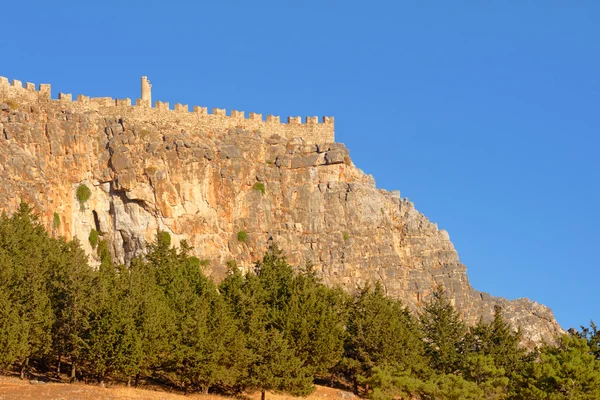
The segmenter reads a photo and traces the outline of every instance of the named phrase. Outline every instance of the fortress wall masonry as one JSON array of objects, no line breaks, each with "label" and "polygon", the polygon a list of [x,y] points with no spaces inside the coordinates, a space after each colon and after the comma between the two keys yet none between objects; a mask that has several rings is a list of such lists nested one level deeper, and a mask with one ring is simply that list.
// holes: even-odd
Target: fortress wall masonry
[{"label": "fortress wall masonry", "polygon": [[242,111],[232,110],[228,116],[225,109],[213,108],[209,114],[207,107],[194,106],[191,112],[188,105],[176,104],[172,110],[168,102],[156,101],[153,108],[149,107],[148,102],[138,98],[133,106],[130,98],[120,99],[115,99],[108,97],[93,98],[85,95],[78,95],[74,101],[72,94],[64,93],[59,93],[57,100],[51,99],[51,86],[47,84],[40,84],[37,90],[35,84],[27,82],[24,86],[20,80],[9,81],[6,77],[0,77],[0,101],[10,99],[22,104],[44,104],[55,105],[63,107],[67,105],[71,109],[79,111],[98,111],[100,114],[127,118],[133,121],[152,124],[158,126],[175,124],[183,128],[206,131],[211,130],[215,132],[238,128],[259,132],[265,137],[276,135],[289,139],[301,137],[307,144],[326,143],[334,142],[334,117],[323,117],[320,122],[318,117],[306,117],[304,123],[301,117],[287,117],[287,123],[282,123],[279,116],[267,115],[264,120],[262,114],[251,112],[247,114]]}]

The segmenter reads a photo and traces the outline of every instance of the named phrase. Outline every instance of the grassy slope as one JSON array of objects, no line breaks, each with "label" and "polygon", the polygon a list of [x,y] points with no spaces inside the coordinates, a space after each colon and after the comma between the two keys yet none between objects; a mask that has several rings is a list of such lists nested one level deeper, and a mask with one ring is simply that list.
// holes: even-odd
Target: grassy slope
[{"label": "grassy slope", "polygon": [[[196,394],[185,396],[181,394],[169,393],[163,391],[117,386],[102,388],[93,385],[57,383],[35,384],[12,377],[0,376],[0,400],[26,399],[53,400],[57,399],[72,400],[161,400],[187,400],[191,399],[212,400],[225,400],[229,398],[213,395],[206,395]],[[307,398],[311,400],[324,399],[332,400],[353,398],[354,396],[350,393],[327,387],[317,386],[316,391]],[[289,400],[298,398],[286,395],[267,394],[267,400]],[[254,393],[243,397],[248,400],[260,400],[260,393]]]}]

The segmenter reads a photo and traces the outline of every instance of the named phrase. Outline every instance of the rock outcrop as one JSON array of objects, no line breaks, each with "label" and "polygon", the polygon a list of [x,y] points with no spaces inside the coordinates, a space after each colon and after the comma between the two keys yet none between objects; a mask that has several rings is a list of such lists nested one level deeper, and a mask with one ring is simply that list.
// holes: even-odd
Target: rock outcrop
[{"label": "rock outcrop", "polygon": [[[88,240],[91,229],[96,229],[110,244],[117,261],[126,263],[134,256],[142,254],[159,229],[170,232],[175,244],[185,239],[193,248],[197,256],[210,262],[209,272],[218,278],[224,275],[226,262],[232,260],[247,268],[263,255],[270,243],[278,243],[293,264],[313,263],[327,284],[338,284],[351,291],[369,281],[381,281],[389,295],[400,298],[413,310],[418,310],[429,297],[437,284],[443,284],[467,323],[475,323],[482,316],[490,318],[494,305],[502,306],[506,317],[516,326],[521,326],[526,340],[531,343],[552,339],[561,329],[547,307],[525,299],[510,301],[473,290],[447,233],[416,210],[413,204],[396,192],[377,189],[373,178],[354,166],[344,145],[337,143],[306,143],[302,137],[289,138],[242,126],[225,129],[197,126],[156,119],[144,119],[116,111],[75,108],[68,102],[52,101],[22,102],[0,98],[0,202],[4,211],[13,212],[21,200],[30,201],[49,230],[68,239],[78,238],[94,262],[94,254]],[[82,183],[91,189],[91,197],[81,206],[76,197],[76,190]],[[246,241],[238,241],[238,232],[246,232]],[[55,223],[55,212],[60,219],[60,224]]]}]

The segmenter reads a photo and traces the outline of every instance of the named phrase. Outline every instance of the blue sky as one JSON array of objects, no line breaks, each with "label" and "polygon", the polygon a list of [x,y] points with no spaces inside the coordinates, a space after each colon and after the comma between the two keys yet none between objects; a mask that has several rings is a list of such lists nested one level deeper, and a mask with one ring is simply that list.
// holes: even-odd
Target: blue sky
[{"label": "blue sky", "polygon": [[417,208],[449,233],[476,289],[511,298],[527,297],[550,306],[564,328],[600,320],[600,291],[596,290],[599,242],[600,100],[599,1],[412,2],[404,1],[171,1],[167,2],[112,0],[98,2],[33,0],[2,5],[0,29],[0,76],[39,83],[51,83],[54,91],[95,96],[138,97],[140,75],[148,75],[153,84],[153,99],[279,115],[333,115],[336,119],[336,140],[347,144],[356,165],[374,176],[380,188],[400,190]]}]

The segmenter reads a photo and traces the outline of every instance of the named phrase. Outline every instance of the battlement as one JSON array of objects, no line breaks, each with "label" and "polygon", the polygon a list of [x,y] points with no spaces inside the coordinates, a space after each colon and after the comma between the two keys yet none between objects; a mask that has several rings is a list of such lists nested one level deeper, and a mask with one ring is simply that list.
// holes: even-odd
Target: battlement
[{"label": "battlement", "polygon": [[192,112],[187,104],[177,104],[171,109],[168,102],[155,101],[153,108],[150,103],[150,83],[146,77],[142,77],[142,97],[133,102],[130,98],[116,99],[109,97],[94,98],[79,94],[74,101],[72,93],[59,93],[57,99],[51,99],[51,86],[47,84],[40,84],[37,89],[35,84],[28,82],[23,85],[22,81],[16,80],[9,81],[6,77],[0,77],[0,100],[12,99],[20,103],[44,103],[84,111],[94,110],[106,115],[128,117],[141,121],[180,124],[205,131],[210,130],[214,131],[238,128],[262,133],[266,137],[273,135],[278,135],[289,139],[299,137],[307,143],[321,143],[334,141],[334,117],[324,117],[319,121],[319,117],[306,117],[304,121],[298,116],[287,118],[287,123],[282,123],[280,116],[268,115],[264,119],[262,114],[251,112],[246,115],[245,111],[232,110],[228,113],[226,109],[213,108],[209,114],[208,107],[193,106]]}]

